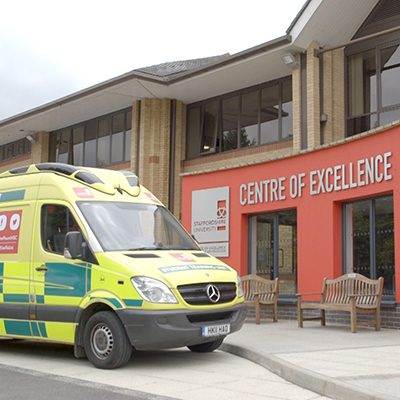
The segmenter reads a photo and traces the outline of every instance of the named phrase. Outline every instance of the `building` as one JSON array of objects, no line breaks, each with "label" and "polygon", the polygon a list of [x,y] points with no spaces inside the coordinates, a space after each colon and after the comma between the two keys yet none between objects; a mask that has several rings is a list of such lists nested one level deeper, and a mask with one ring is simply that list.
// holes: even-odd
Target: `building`
[{"label": "building", "polygon": [[[295,318],[296,292],[320,291],[323,277],[335,277],[347,272],[358,272],[370,277],[385,276],[382,315],[382,326],[400,328],[400,274],[396,273],[395,258],[400,256],[400,238],[393,234],[400,226],[400,213],[395,212],[400,204],[399,179],[400,151],[397,139],[400,133],[400,5],[397,0],[307,0],[284,36],[233,55],[226,54],[210,58],[162,64],[133,71],[74,94],[0,122],[0,172],[33,162],[56,161],[79,165],[132,170],[137,173],[142,183],[155,193],[195,236],[203,248],[230,264],[242,275],[251,273],[280,278],[279,311],[282,317]],[[330,319],[343,320],[343,314],[331,314]]]}]

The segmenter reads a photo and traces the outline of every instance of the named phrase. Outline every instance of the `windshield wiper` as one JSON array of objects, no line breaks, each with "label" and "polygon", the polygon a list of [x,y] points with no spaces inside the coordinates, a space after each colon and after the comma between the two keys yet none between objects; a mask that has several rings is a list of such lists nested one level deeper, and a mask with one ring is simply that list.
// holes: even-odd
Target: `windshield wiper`
[{"label": "windshield wiper", "polygon": [[142,247],[132,248],[128,249],[128,251],[134,251],[151,250],[158,250],[157,247],[153,246],[155,247],[144,246],[146,247]]},{"label": "windshield wiper", "polygon": [[160,242],[158,243],[154,243],[150,246],[145,246],[134,248],[130,248],[129,251],[133,251],[150,250],[163,250],[167,248]]},{"label": "windshield wiper", "polygon": [[195,249],[183,246],[165,245],[161,243],[155,243],[151,246],[146,246],[134,248],[131,248],[127,251],[134,251],[153,250],[195,250]]}]

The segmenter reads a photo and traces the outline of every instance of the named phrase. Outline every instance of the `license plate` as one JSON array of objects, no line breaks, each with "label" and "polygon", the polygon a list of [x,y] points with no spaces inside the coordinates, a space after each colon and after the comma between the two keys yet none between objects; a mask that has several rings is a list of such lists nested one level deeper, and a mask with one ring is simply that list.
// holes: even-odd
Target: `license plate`
[{"label": "license plate", "polygon": [[202,336],[204,337],[208,337],[226,335],[230,333],[230,324],[226,324],[222,325],[210,326],[202,327]]}]

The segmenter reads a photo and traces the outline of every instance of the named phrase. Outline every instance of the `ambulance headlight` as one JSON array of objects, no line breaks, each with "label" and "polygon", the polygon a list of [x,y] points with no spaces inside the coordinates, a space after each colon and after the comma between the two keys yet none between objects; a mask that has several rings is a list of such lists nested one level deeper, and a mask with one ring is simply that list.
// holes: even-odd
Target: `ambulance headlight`
[{"label": "ambulance headlight", "polygon": [[132,277],[131,281],[138,293],[147,301],[153,303],[165,303],[174,304],[178,303],[177,299],[166,285],[162,282],[152,278],[146,277]]},{"label": "ambulance headlight", "polygon": [[237,274],[238,288],[238,298],[245,296],[244,295],[243,288],[241,279],[239,275],[240,274]]}]

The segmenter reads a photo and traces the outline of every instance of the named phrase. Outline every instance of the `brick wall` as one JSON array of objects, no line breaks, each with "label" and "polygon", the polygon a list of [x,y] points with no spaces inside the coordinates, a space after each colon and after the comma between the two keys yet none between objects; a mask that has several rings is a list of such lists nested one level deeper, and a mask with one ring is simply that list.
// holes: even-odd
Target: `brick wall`
[{"label": "brick wall", "polygon": [[293,141],[289,140],[268,145],[254,147],[207,156],[191,160],[184,161],[183,166],[183,173],[189,173],[204,172],[208,170],[213,170],[231,168],[267,161],[292,153],[293,149]]},{"label": "brick wall", "polygon": [[[388,329],[400,329],[400,304],[392,307],[384,306],[381,307],[381,327]],[[326,321],[327,325],[332,324],[342,324],[350,326],[350,314],[347,312],[332,310],[328,310],[326,313]],[[280,304],[278,307],[278,319],[287,320],[293,320],[297,321],[297,304]],[[312,316],[319,316],[318,311],[316,310],[305,310],[303,315]],[[359,321],[364,321],[371,320],[373,317],[366,314],[357,317]],[[255,319],[254,308],[249,308],[248,318]],[[269,312],[267,310],[261,309],[261,314]],[[307,321],[304,322],[304,327],[307,328]]]},{"label": "brick wall", "polygon": [[175,147],[174,175],[174,197],[173,195],[174,203],[172,209],[175,216],[179,219],[181,219],[182,201],[182,179],[181,174],[183,171],[183,162],[185,158],[186,146],[186,105],[177,100],[176,105],[175,137],[174,149]]},{"label": "brick wall", "polygon": [[300,55],[299,52],[296,56],[296,60],[299,64],[299,66],[292,68],[292,87],[293,109],[293,151],[301,151],[301,133],[302,135],[301,126],[301,114],[302,110],[301,105],[301,64]]},{"label": "brick wall", "polygon": [[[150,99],[146,98],[141,100],[140,115],[139,154],[138,164],[139,166],[137,173],[141,183],[157,196],[161,202],[168,206],[169,174],[170,132],[170,121],[171,103],[169,99]],[[135,142],[135,135],[132,131],[132,142]]]},{"label": "brick wall", "polygon": [[134,173],[138,175],[138,157],[137,159],[138,149],[139,126],[138,122],[140,119],[140,101],[134,101],[132,106],[131,137],[131,169]]},{"label": "brick wall", "polygon": [[35,134],[36,142],[32,144],[31,158],[31,162],[32,164],[36,164],[40,163],[47,162],[49,158],[49,133],[47,132],[39,132]]},{"label": "brick wall", "polygon": [[307,145],[309,149],[311,149],[320,145],[320,90],[319,92],[320,84],[319,79],[320,75],[319,68],[319,58],[314,55],[315,50],[319,50],[319,44],[313,41],[307,50],[307,103]]},{"label": "brick wall", "polygon": [[31,164],[31,154],[27,154],[27,155],[20,156],[0,163],[0,173],[16,168],[25,166]]},{"label": "brick wall", "polygon": [[336,50],[326,52],[320,55],[321,61],[323,64],[323,110],[320,111],[327,116],[327,120],[322,126],[324,137],[324,144],[334,142],[345,138],[345,85],[344,81],[345,77],[344,62],[344,53],[342,49],[338,49]]},{"label": "brick wall", "polygon": [[171,130],[171,99],[165,99],[146,98],[139,101],[133,102],[132,111],[131,167],[138,176],[142,184],[159,198],[168,208],[172,209],[175,216],[180,219],[181,213],[182,182],[181,174],[183,170],[182,164],[185,157],[186,133],[186,105],[176,100],[175,121],[175,130],[174,155],[173,175],[174,183],[173,204],[169,205]]}]

